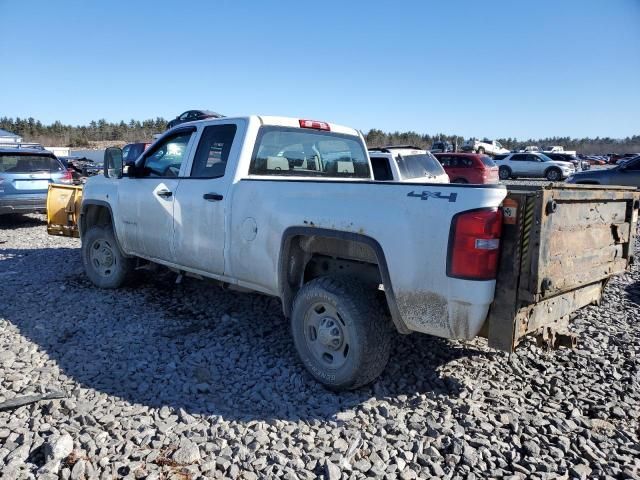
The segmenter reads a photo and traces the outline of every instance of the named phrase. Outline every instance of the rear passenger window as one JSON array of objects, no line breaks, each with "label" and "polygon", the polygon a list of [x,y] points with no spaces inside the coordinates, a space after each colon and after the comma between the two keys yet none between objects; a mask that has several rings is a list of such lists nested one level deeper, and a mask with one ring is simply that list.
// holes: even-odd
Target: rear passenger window
[{"label": "rear passenger window", "polygon": [[203,132],[195,155],[191,173],[191,177],[202,178],[216,178],[224,176],[227,162],[233,141],[237,128],[235,124],[227,124],[223,125],[214,125],[206,127]]},{"label": "rear passenger window", "polygon": [[518,155],[514,155],[511,157],[511,161],[527,161],[528,159],[528,155],[524,154],[519,154],[521,155],[516,154]]},{"label": "rear passenger window", "polygon": [[371,157],[372,168],[373,168],[374,179],[378,181],[388,181],[393,180],[393,177],[391,169],[388,158],[382,157]]},{"label": "rear passenger window", "polygon": [[451,157],[449,156],[438,156],[436,157],[440,163],[443,167],[447,167],[451,166]]}]

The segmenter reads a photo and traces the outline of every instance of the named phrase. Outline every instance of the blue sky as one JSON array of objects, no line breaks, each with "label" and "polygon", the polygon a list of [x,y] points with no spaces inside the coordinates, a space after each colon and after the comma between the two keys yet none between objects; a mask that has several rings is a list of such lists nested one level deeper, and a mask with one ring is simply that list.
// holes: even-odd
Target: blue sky
[{"label": "blue sky", "polygon": [[493,1],[463,0],[375,2],[371,1],[175,1],[50,1],[0,0],[0,116],[34,117],[43,121],[82,124],[101,117],[111,121],[174,116],[189,108],[207,108],[229,115],[272,114],[332,121],[362,129],[413,130],[422,133],[453,133],[470,136],[533,138],[553,135],[622,137],[640,133],[640,0],[579,0]]}]

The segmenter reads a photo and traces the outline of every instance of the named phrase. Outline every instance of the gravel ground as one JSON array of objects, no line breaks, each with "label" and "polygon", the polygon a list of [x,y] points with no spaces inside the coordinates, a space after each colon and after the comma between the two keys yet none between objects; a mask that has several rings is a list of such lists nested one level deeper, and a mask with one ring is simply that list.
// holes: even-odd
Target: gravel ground
[{"label": "gravel ground", "polygon": [[176,286],[172,274],[145,272],[131,288],[104,292],[91,286],[82,272],[77,240],[47,236],[42,216],[0,217],[0,402],[20,396],[54,392],[63,396],[0,413],[0,466],[3,478],[139,479],[240,478],[429,478],[640,478],[639,418],[640,414],[640,271],[636,263],[633,272],[609,283],[602,307],[587,307],[578,314],[572,328],[581,335],[578,349],[545,353],[529,343],[511,356],[488,349],[484,340],[462,343],[420,335],[398,337],[388,368],[375,384],[351,393],[331,394],[314,382],[297,360],[278,302],[264,296],[227,291],[207,283],[188,279]]}]

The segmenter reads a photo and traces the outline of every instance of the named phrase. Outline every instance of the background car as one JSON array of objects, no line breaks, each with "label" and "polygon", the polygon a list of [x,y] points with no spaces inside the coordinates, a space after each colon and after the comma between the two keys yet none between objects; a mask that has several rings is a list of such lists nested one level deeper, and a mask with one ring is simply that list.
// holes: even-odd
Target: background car
[{"label": "background car", "polygon": [[430,149],[430,152],[436,154],[434,153],[447,152],[453,152],[453,146],[451,142],[445,141],[434,141]]},{"label": "background car", "polygon": [[499,183],[498,168],[494,161],[489,156],[470,153],[436,153],[435,156],[442,165],[449,178],[452,183],[463,183],[478,184]]},{"label": "background car", "polygon": [[138,142],[125,145],[122,149],[123,163],[133,162],[152,144],[147,142]]},{"label": "background car", "polygon": [[62,183],[69,184],[73,183],[72,173],[49,151],[36,149],[0,149],[0,214],[45,212],[46,208],[46,200],[49,183]]},{"label": "background car", "polygon": [[530,152],[532,153],[512,153],[501,159],[494,159],[499,169],[499,178],[503,180],[520,177],[539,178],[546,178],[551,181],[559,181],[567,177],[575,172],[575,168],[571,162],[553,160],[542,153]]},{"label": "background car", "polygon": [[627,160],[613,168],[595,170],[591,170],[587,172],[579,172],[572,175],[567,179],[567,183],[582,184],[611,185],[633,186],[640,189],[640,155]]},{"label": "background car", "polygon": [[470,152],[482,154],[493,155],[503,154],[510,153],[507,149],[502,146],[501,143],[495,140],[484,139],[481,141],[474,139],[469,139],[463,143],[462,148],[463,152]]},{"label": "background car", "polygon": [[568,153],[545,153],[543,154],[553,160],[560,161],[566,161],[571,162],[576,170],[586,170],[590,169],[591,164],[587,161],[580,160],[576,155]]},{"label": "background car", "polygon": [[218,113],[212,111],[206,110],[189,110],[176,117],[176,118],[168,122],[167,129],[173,128],[175,126],[187,122],[205,119],[206,118],[220,118],[225,117]]}]

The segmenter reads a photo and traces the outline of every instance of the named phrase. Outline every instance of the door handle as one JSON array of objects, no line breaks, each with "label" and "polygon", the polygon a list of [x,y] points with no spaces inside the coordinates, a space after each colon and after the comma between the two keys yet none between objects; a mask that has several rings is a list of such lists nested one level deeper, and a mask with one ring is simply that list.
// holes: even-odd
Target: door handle
[{"label": "door handle", "polygon": [[203,199],[210,201],[219,201],[223,200],[223,195],[222,195],[215,193],[207,193],[203,195]]},{"label": "door handle", "polygon": [[166,189],[163,189],[158,191],[157,190],[156,195],[157,195],[164,198],[168,198],[172,196],[172,192]]}]

